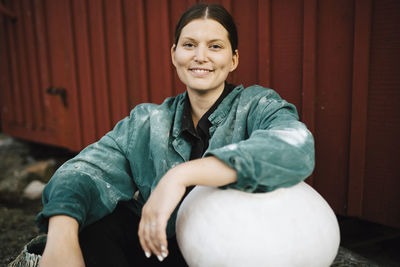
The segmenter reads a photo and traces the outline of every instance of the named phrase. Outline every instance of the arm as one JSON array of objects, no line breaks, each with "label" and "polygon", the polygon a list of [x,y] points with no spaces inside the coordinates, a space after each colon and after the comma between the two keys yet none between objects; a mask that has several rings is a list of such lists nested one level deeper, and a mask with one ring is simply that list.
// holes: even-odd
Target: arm
[{"label": "arm", "polygon": [[[142,211],[142,219],[139,228],[139,235],[142,247],[147,254],[154,253],[162,260],[168,253],[166,246],[165,229],[166,222],[173,210],[179,202],[184,194],[186,185],[195,185],[220,186],[227,188],[232,188],[249,192],[268,192],[280,187],[287,187],[302,181],[310,175],[314,167],[314,144],[313,137],[303,123],[299,122],[295,107],[280,98],[277,94],[270,90],[268,96],[260,98],[259,103],[251,108],[253,95],[243,101],[244,106],[236,109],[251,112],[235,113],[235,120],[239,128],[244,129],[242,133],[238,130],[237,135],[242,138],[228,145],[224,145],[207,153],[205,158],[181,164],[168,172],[159,182]],[[226,130],[222,126],[220,131],[215,131],[213,139],[226,140]],[[157,227],[150,227],[154,221]],[[247,132],[249,137],[245,138]]]},{"label": "arm", "polygon": [[41,266],[73,266],[84,266],[82,255],[79,245],[78,234],[79,230],[101,218],[114,209],[118,201],[131,199],[135,188],[130,172],[129,162],[126,157],[126,151],[129,147],[132,136],[130,131],[135,114],[122,121],[110,132],[99,141],[84,149],[81,153],[58,169],[44,190],[43,197],[44,208],[39,214],[36,219],[41,231],[48,232],[48,239],[41,264]]},{"label": "arm", "polygon": [[[236,121],[244,122],[238,126],[245,129],[249,137],[215,149],[209,150],[205,156],[214,156],[218,158],[230,167],[237,171],[237,181],[222,188],[231,188],[249,192],[269,192],[281,187],[290,187],[307,178],[312,172],[315,164],[314,157],[314,140],[312,135],[303,123],[299,121],[295,107],[280,98],[275,92],[267,98],[261,98],[258,105],[248,114],[238,114]],[[224,131],[214,133],[220,139],[224,139]]]},{"label": "arm", "polygon": [[46,245],[43,255],[39,263],[40,267],[55,266],[65,267],[74,266],[76,267],[85,266],[81,250],[79,246],[78,231],[79,225],[77,221],[69,216],[59,215],[58,216],[54,216],[49,219],[49,228]]},{"label": "arm", "polygon": [[114,130],[108,133],[97,142],[87,147],[75,157],[64,164],[57,171],[46,186],[42,197],[44,206],[43,210],[36,216],[36,221],[41,231],[46,232],[47,230],[48,218],[57,215],[66,215],[74,218],[78,221],[80,229],[100,219],[112,211],[120,200],[127,200],[131,199],[136,189],[136,187],[131,176],[131,169],[126,155],[130,145],[130,141],[132,137],[132,124],[135,119],[135,114],[133,112],[131,116],[118,123]]},{"label": "arm", "polygon": [[184,194],[187,187],[194,185],[217,186],[221,186],[233,183],[237,180],[237,176],[236,171],[215,157],[205,157],[207,158],[197,159],[183,163],[169,170],[160,181],[143,208],[138,233],[141,245],[147,257],[153,253],[162,261],[168,254],[167,246],[166,229],[167,222],[171,214],[180,201]]}]

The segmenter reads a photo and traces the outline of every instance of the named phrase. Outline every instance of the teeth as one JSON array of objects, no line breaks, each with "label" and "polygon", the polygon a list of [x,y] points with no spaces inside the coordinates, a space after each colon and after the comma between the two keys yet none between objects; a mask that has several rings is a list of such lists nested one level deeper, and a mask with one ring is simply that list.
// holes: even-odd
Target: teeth
[{"label": "teeth", "polygon": [[201,69],[192,69],[193,72],[203,73],[207,72],[211,72],[209,70]]}]

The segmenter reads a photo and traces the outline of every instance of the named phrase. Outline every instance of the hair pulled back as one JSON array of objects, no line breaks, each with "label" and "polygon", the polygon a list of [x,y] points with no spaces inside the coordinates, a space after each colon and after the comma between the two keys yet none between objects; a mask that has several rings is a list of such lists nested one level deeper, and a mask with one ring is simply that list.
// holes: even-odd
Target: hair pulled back
[{"label": "hair pulled back", "polygon": [[232,49],[232,53],[234,54],[238,47],[238,38],[237,29],[233,18],[227,10],[223,6],[216,4],[208,4],[200,3],[192,6],[185,11],[180,18],[176,26],[175,31],[175,37],[174,42],[175,46],[177,46],[180,35],[183,28],[189,23],[193,20],[198,19],[212,19],[218,22],[227,30],[228,34],[228,38],[230,42]]}]

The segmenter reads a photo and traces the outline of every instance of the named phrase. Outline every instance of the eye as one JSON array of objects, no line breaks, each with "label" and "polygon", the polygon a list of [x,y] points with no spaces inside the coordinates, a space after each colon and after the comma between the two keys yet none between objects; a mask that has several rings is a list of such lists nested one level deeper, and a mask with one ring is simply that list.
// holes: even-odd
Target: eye
[{"label": "eye", "polygon": [[214,44],[210,45],[210,48],[213,50],[217,50],[222,49],[222,46],[218,44]]},{"label": "eye", "polygon": [[193,48],[194,46],[194,44],[189,42],[186,43],[185,44],[184,42],[183,47],[188,48]]}]

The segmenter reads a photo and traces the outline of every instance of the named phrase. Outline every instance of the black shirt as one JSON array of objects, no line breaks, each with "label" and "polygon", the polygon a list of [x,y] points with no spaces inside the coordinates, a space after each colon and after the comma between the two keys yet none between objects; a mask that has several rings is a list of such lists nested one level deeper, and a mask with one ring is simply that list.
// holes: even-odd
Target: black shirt
[{"label": "black shirt", "polygon": [[191,106],[188,95],[187,93],[186,95],[182,117],[182,123],[181,127],[184,138],[191,144],[191,151],[190,160],[201,158],[203,154],[204,154],[208,147],[210,136],[209,129],[212,125],[208,118],[217,108],[223,100],[235,87],[235,86],[231,84],[225,83],[225,86],[223,92],[217,100],[206,113],[202,116],[197,125],[196,129],[195,129],[191,113]]}]

